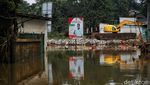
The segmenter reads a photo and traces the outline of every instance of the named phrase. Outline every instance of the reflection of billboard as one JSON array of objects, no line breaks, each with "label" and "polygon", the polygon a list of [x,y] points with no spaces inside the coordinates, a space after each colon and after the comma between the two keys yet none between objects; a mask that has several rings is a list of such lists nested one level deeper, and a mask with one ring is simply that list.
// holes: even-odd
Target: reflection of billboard
[{"label": "reflection of billboard", "polygon": [[72,78],[76,78],[74,79],[80,80],[84,78],[84,61],[83,57],[69,57],[69,63],[70,77]]},{"label": "reflection of billboard", "polygon": [[71,38],[82,37],[83,35],[83,18],[82,17],[80,18],[76,17],[76,18],[69,17],[68,19],[69,29],[69,38]]}]

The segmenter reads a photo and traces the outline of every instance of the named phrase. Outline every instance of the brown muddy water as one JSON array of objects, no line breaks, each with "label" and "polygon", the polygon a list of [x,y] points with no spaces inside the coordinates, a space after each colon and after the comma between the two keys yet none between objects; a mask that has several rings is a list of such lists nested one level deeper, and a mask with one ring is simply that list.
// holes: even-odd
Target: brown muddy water
[{"label": "brown muddy water", "polygon": [[[109,50],[105,51],[93,50],[84,51],[68,50],[50,50],[47,52],[47,56],[48,62],[46,68],[44,68],[48,70],[44,78],[39,78],[40,75],[37,76],[39,77],[33,78],[36,75],[31,74],[37,73],[44,72],[42,65],[43,63],[40,57],[35,57],[27,59],[23,59],[25,60],[18,62],[14,67],[14,64],[12,68],[7,64],[1,63],[0,66],[0,85],[7,85],[11,82],[16,81],[20,82],[19,79],[21,80],[21,78],[24,79],[20,76],[24,76],[24,78],[28,76],[32,76],[32,79],[30,78],[27,81],[29,82],[25,82],[18,85],[150,85],[150,58],[149,54],[144,54],[139,51],[141,50],[133,51],[117,51]],[[11,76],[13,77],[11,81]],[[12,72],[9,71],[12,70]]]},{"label": "brown muddy water", "polygon": [[68,51],[62,50],[64,51],[49,51],[48,54],[49,62],[48,64],[51,70],[50,72],[49,70],[49,78],[51,85],[150,85],[150,56],[142,55],[140,51],[139,50],[135,51],[91,51],[93,50],[87,51]]}]

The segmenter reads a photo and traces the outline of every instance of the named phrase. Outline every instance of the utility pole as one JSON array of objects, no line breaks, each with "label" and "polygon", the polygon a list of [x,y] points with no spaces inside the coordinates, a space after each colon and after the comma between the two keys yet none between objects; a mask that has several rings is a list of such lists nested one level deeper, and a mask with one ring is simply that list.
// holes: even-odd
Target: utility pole
[{"label": "utility pole", "polygon": [[150,43],[150,1],[148,0],[147,1],[147,20],[148,24],[147,25],[148,33],[147,38],[148,36],[147,40],[148,38],[148,43]]}]

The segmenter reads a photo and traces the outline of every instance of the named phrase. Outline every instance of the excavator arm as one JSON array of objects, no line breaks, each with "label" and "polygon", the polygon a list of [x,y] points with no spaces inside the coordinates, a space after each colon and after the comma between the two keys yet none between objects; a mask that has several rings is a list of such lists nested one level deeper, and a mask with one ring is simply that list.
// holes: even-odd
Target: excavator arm
[{"label": "excavator arm", "polygon": [[142,22],[132,21],[127,20],[123,20],[120,24],[116,26],[117,29],[121,29],[124,25],[135,25],[140,26],[138,25],[143,25],[143,23]]},{"label": "excavator arm", "polygon": [[123,21],[118,25],[116,26],[112,25],[108,25],[104,26],[104,32],[110,32],[115,33],[119,32],[124,25],[138,25],[136,26],[144,25],[144,23],[135,21],[123,20],[125,21]]}]

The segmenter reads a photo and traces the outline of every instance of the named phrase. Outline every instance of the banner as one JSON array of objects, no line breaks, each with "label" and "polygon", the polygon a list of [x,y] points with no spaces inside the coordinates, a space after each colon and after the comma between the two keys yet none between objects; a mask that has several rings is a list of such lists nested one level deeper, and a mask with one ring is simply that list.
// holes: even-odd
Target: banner
[{"label": "banner", "polygon": [[78,38],[83,36],[83,18],[82,17],[80,18],[76,17],[76,18],[69,17],[68,19],[69,29],[69,38],[74,39],[74,38]]}]

